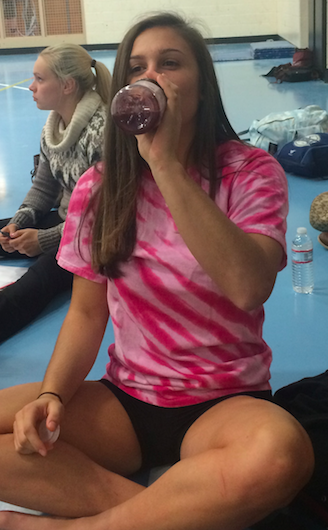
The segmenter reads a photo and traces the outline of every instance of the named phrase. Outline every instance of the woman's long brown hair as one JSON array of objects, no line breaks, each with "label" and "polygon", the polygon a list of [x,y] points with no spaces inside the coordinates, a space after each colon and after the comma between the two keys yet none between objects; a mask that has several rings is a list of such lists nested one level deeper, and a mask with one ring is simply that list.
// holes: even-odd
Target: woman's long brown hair
[{"label": "woman's long brown hair", "polygon": [[[137,199],[143,169],[145,163],[139,154],[135,137],[126,135],[114,123],[109,112],[105,137],[105,152],[102,182],[99,193],[95,198],[97,202],[97,212],[94,224],[92,246],[92,264],[95,269],[110,278],[117,278],[121,276],[120,265],[131,257],[136,241],[136,221]],[[135,39],[145,30],[156,27],[168,27],[174,30],[187,42],[195,56],[199,70],[201,99],[198,111],[195,137],[191,146],[192,159],[196,167],[201,171],[206,167],[206,175],[210,182],[210,196],[214,198],[219,180],[215,160],[216,146],[232,139],[239,140],[228,120],[223,107],[212,59],[201,33],[176,14],[168,13],[159,13],[146,18],[135,25],[129,30],[119,47],[113,73],[111,89],[111,99],[127,82],[129,74],[129,61]]]}]

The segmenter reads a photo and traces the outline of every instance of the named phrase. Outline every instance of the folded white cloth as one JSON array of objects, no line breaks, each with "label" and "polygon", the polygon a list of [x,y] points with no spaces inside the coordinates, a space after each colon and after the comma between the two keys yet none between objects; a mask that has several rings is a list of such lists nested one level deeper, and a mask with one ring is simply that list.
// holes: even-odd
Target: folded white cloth
[{"label": "folded white cloth", "polygon": [[13,505],[3,502],[0,501],[0,511],[12,511],[30,514],[35,515],[41,515],[42,513],[40,512],[17,506]]}]

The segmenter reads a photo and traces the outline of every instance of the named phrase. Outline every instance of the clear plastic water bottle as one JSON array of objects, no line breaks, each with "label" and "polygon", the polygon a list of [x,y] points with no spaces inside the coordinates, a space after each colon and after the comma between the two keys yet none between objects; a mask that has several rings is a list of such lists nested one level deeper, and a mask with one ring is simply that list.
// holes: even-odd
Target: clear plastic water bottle
[{"label": "clear plastic water bottle", "polygon": [[313,246],[311,238],[308,236],[306,227],[299,227],[292,243],[292,278],[293,288],[295,292],[308,294],[312,292],[314,287],[313,264]]},{"label": "clear plastic water bottle", "polygon": [[160,122],[166,107],[166,97],[164,92],[157,82],[151,79],[142,79],[132,84],[126,86],[119,90],[113,99],[111,106],[111,113],[116,125],[122,129],[125,133],[135,135],[147,133],[158,126]]},{"label": "clear plastic water bottle", "polygon": [[41,423],[39,427],[39,435],[41,440],[46,443],[48,442],[52,444],[56,442],[59,436],[60,432],[60,426],[58,425],[54,432],[50,431],[46,426],[46,419],[44,419]]}]

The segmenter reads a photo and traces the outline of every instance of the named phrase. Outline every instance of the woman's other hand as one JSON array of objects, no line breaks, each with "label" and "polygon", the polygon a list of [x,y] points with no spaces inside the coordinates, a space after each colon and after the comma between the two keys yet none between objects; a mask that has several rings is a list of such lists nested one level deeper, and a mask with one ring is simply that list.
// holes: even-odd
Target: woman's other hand
[{"label": "woman's other hand", "polygon": [[60,423],[64,408],[60,401],[56,397],[52,397],[50,393],[45,395],[28,404],[24,407],[16,414],[13,428],[14,436],[14,444],[16,451],[22,454],[29,454],[38,453],[42,456],[46,456],[47,452],[53,448],[53,443],[41,441],[38,430],[42,421],[46,418],[46,427],[53,433]]}]

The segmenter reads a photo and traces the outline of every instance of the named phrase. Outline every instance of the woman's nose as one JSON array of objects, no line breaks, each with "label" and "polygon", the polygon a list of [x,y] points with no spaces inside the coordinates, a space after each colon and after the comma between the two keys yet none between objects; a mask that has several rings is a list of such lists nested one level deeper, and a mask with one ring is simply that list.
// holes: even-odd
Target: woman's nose
[{"label": "woman's nose", "polygon": [[145,77],[149,79],[151,79],[156,80],[159,73],[156,68],[157,67],[153,66],[149,65],[147,69],[144,76]]},{"label": "woman's nose", "polygon": [[29,85],[28,89],[29,87],[29,90],[34,91],[34,81],[31,81],[33,82]]}]

